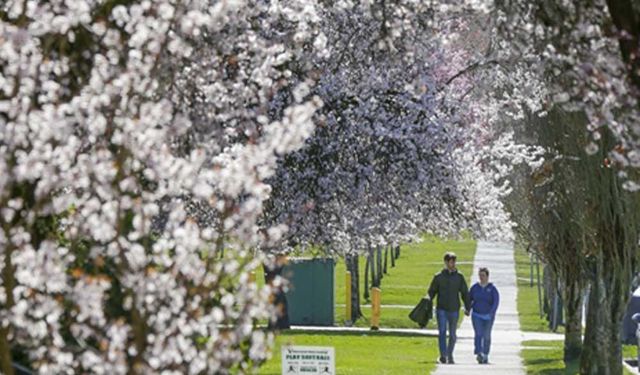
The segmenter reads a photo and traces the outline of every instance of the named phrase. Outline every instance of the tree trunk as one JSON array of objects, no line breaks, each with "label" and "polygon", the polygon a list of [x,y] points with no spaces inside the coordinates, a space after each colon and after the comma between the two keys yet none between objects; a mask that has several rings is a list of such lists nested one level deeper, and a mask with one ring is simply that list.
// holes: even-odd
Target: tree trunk
[{"label": "tree trunk", "polygon": [[546,315],[546,319],[549,323],[549,328],[552,329],[552,323],[554,311],[553,309],[555,288],[555,278],[554,274],[549,265],[544,265],[543,270],[543,297],[544,303],[543,310]]},{"label": "tree trunk", "polygon": [[546,302],[546,299],[544,303],[543,301],[543,297],[541,280],[540,275],[540,263],[539,258],[536,254],[536,269],[537,287],[538,303],[539,311],[539,315],[541,319],[544,315],[544,311]]},{"label": "tree trunk", "polygon": [[378,245],[376,249],[376,267],[377,265],[376,274],[376,281],[375,286],[379,288],[380,288],[382,279],[383,279],[383,271],[382,254],[382,250],[380,245]]},{"label": "tree trunk", "polygon": [[371,281],[371,287],[372,287],[376,286],[377,278],[376,271],[377,269],[375,255],[375,251],[370,246],[369,251],[369,257],[370,261],[369,263],[370,267]]},{"label": "tree trunk", "polygon": [[145,371],[145,362],[144,358],[147,345],[147,324],[139,310],[135,305],[135,298],[134,300],[134,305],[131,311],[131,319],[133,336],[133,342],[136,349],[136,354],[130,358],[130,371],[134,374],[143,374]]},{"label": "tree trunk", "polygon": [[[6,302],[2,309],[7,310],[14,306],[15,302],[13,296],[13,292],[15,285],[14,268],[11,259],[12,253],[11,248],[8,247],[5,251],[5,265],[2,271],[2,282],[6,294],[5,298]],[[0,373],[7,375],[14,375],[14,370],[12,364],[12,360],[11,347],[9,338],[10,330],[9,326],[5,327],[0,324]]]},{"label": "tree trunk", "polygon": [[[534,285],[534,263],[533,256],[531,253],[527,253],[529,254],[530,266],[530,287],[532,288]],[[528,246],[527,252],[529,251],[529,247]]]},{"label": "tree trunk", "polygon": [[400,246],[398,246],[400,245],[396,246],[395,253],[396,251],[396,258],[397,260],[400,256]]},{"label": "tree trunk", "polygon": [[560,288],[559,277],[551,265],[546,265],[544,270],[545,276],[545,288],[549,303],[548,308],[548,313],[547,318],[549,322],[549,329],[556,333],[558,326],[563,325],[563,309],[560,301],[563,297],[559,292],[564,288]]},{"label": "tree trunk", "polygon": [[640,58],[637,53],[640,40],[640,20],[634,12],[633,3],[637,0],[607,0],[608,9],[612,20],[618,31],[622,36],[618,38],[620,52],[625,63],[628,67],[627,71],[631,82],[635,85],[636,90],[640,90]]},{"label": "tree trunk", "polygon": [[389,250],[390,250],[391,267],[394,268],[395,266],[395,258],[396,260],[395,254],[395,250],[392,245]]},{"label": "tree trunk", "polygon": [[13,375],[14,373],[12,363],[12,359],[8,337],[9,335],[9,328],[0,328],[0,373],[7,375]]},{"label": "tree trunk", "polygon": [[595,270],[591,284],[585,334],[580,366],[580,373],[586,375],[604,375],[623,374],[621,346],[620,324],[625,310],[627,291],[620,281],[618,272],[614,266],[600,258],[595,260]]},{"label": "tree trunk", "polygon": [[387,269],[389,254],[389,247],[385,247],[384,254],[384,261],[383,270],[383,274],[388,274]]},{"label": "tree trunk", "polygon": [[[581,362],[581,373],[588,375],[599,375],[622,374],[621,334],[621,324],[630,293],[631,278],[637,264],[640,202],[636,193],[631,194],[623,189],[622,182],[613,168],[598,168],[594,184],[599,188],[592,201],[595,211],[593,228],[595,229],[592,254],[587,260],[591,287],[586,331]],[[600,155],[593,156],[599,164],[601,159],[614,142],[613,137],[608,131],[603,138],[605,147]]]},{"label": "tree trunk", "polygon": [[564,352],[564,362],[567,363],[579,360],[582,350],[582,284],[576,280],[566,281],[565,289],[563,287],[563,295],[565,314],[565,329]]},{"label": "tree trunk", "polygon": [[369,272],[370,268],[371,260],[370,254],[368,254],[366,259],[365,268],[365,276],[364,274],[365,282],[363,296],[363,297],[367,302],[369,299]]},{"label": "tree trunk", "polygon": [[359,259],[358,255],[346,255],[346,261],[348,269],[351,273],[351,302],[352,306],[351,315],[351,321],[353,325],[362,315],[360,303],[359,276]]}]

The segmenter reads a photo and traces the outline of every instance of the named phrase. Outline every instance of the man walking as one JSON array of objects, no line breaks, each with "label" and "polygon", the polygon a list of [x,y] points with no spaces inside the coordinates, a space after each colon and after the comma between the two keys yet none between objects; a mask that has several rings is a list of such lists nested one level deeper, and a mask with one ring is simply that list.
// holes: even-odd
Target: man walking
[{"label": "man walking", "polygon": [[[428,291],[428,295],[431,300],[437,295],[437,304],[436,312],[439,335],[439,349],[440,353],[439,362],[453,364],[454,362],[453,355],[456,339],[457,324],[459,319],[460,299],[464,302],[464,311],[465,315],[469,315],[470,307],[469,292],[466,281],[463,275],[457,271],[456,264],[456,255],[452,252],[447,252],[444,256],[445,267],[442,271],[435,275],[431,283]],[[449,331],[449,339],[448,346],[446,341],[447,331],[447,326]]]}]

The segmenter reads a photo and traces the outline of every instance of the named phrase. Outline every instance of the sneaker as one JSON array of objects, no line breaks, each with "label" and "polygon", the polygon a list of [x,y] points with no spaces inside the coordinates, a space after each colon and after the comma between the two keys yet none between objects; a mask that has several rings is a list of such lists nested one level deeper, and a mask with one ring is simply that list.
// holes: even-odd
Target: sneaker
[{"label": "sneaker", "polygon": [[447,359],[447,363],[450,364],[455,364],[454,360],[452,356],[449,356]]},{"label": "sneaker", "polygon": [[488,361],[488,355],[484,354],[486,355],[483,355],[483,360],[482,364],[486,364],[490,363]]},{"label": "sneaker", "polygon": [[438,363],[442,364],[446,364],[447,362],[445,357],[444,356],[440,356],[438,359]]},{"label": "sneaker", "polygon": [[483,358],[482,354],[477,354],[476,357],[477,362],[480,364],[482,364],[484,361],[484,356]]}]

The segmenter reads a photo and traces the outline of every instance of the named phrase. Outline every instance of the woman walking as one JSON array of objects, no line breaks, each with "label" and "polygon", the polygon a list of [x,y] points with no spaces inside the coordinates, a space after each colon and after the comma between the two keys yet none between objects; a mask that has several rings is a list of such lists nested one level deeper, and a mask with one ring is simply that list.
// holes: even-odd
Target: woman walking
[{"label": "woman walking", "polygon": [[480,281],[474,284],[470,291],[470,295],[472,315],[472,322],[475,333],[474,350],[478,363],[487,365],[491,342],[491,332],[499,302],[499,294],[497,289],[493,284],[489,283],[489,270],[483,267],[479,269],[479,277]]}]

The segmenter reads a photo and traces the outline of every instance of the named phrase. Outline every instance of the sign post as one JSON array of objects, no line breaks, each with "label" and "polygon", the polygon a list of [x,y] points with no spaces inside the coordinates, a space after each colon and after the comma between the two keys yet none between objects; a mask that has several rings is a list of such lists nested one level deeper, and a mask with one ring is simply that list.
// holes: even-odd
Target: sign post
[{"label": "sign post", "polygon": [[381,289],[377,287],[372,287],[371,290],[372,301],[371,303],[372,307],[371,326],[371,330],[378,330],[380,326],[381,304]]},{"label": "sign post", "polygon": [[283,346],[281,350],[282,360],[282,375],[317,375],[335,375],[335,351],[333,347],[294,346]]}]

